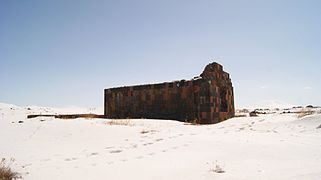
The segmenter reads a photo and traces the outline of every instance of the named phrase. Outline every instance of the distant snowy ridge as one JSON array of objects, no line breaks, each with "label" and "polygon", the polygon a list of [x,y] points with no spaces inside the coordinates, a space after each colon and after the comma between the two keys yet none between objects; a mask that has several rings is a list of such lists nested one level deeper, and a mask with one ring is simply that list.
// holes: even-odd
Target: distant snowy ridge
[{"label": "distant snowy ridge", "polygon": [[261,101],[263,102],[253,104],[245,107],[245,108],[250,109],[273,109],[277,108],[282,109],[291,108],[295,106],[297,106],[286,102],[285,102],[278,100],[267,100],[265,101]]},{"label": "distant snowy ridge", "polygon": [[6,109],[5,108],[7,109],[8,108],[21,108],[19,106],[11,104],[5,103],[1,103],[0,101],[0,108]]},{"label": "distant snowy ridge", "polygon": [[30,113],[49,114],[63,114],[86,113],[103,114],[104,110],[103,107],[94,107],[90,108],[74,106],[68,106],[59,108],[53,107],[43,107],[31,105],[26,106],[22,107],[16,105],[4,103],[0,103],[0,109],[7,110],[13,110],[11,109],[20,110],[25,110],[30,112]]}]

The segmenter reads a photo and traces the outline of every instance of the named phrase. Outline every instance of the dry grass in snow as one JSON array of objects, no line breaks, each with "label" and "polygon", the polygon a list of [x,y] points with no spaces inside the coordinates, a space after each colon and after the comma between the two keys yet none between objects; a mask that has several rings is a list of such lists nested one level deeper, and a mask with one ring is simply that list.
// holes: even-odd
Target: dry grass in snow
[{"label": "dry grass in snow", "polygon": [[315,112],[311,110],[305,110],[307,111],[302,111],[298,113],[298,118],[302,118],[306,116],[314,114]]},{"label": "dry grass in snow", "polygon": [[108,125],[117,125],[130,126],[131,125],[130,120],[131,119],[128,119],[124,120],[120,119],[118,120],[114,119],[112,120],[107,122]]},{"label": "dry grass in snow", "polygon": [[11,180],[22,179],[22,178],[19,173],[16,172],[11,169],[10,166],[14,163],[14,159],[10,159],[10,161],[11,162],[7,163],[5,158],[2,158],[1,162],[0,163],[0,180]]}]

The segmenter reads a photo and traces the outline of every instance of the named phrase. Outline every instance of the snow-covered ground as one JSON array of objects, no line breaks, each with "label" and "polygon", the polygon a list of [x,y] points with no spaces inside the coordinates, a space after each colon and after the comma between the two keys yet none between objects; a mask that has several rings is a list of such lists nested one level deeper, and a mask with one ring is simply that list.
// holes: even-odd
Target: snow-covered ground
[{"label": "snow-covered ground", "polygon": [[15,162],[12,166],[15,170],[21,173],[25,180],[66,180],[75,179],[79,180],[124,179],[152,180],[164,179],[168,180],[237,179],[321,179],[321,115],[317,113],[299,118],[293,113],[280,114],[282,111],[270,114],[260,115],[256,117],[248,117],[234,118],[218,124],[197,126],[169,120],[120,120],[122,125],[113,125],[115,121],[103,119],[86,119],[64,120],[40,117],[32,119],[26,119],[27,114],[78,113],[77,109],[82,113],[102,111],[98,109],[85,110],[73,107],[62,109],[34,107],[20,107],[1,103],[0,108],[0,158],[14,158]]}]

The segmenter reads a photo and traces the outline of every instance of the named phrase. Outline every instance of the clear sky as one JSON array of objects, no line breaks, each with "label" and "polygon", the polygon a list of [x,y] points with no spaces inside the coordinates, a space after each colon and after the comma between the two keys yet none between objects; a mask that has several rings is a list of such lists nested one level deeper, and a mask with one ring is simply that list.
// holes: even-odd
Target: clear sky
[{"label": "clear sky", "polygon": [[215,61],[221,63],[226,71],[230,73],[234,87],[236,107],[241,107],[267,100],[277,100],[293,104],[304,105],[308,104],[321,105],[321,1],[317,0],[137,0],[50,0],[1,0],[0,5],[0,102],[22,105],[57,106],[75,105],[88,107],[103,106],[103,89],[108,87],[159,82],[192,78],[200,74],[208,63]]}]

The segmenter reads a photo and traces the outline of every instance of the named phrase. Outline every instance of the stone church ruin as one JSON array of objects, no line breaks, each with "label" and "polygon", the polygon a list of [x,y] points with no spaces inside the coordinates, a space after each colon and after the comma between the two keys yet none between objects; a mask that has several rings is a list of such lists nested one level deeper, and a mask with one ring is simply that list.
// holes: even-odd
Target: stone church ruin
[{"label": "stone church ruin", "polygon": [[214,62],[206,66],[204,70],[200,76],[188,81],[184,80],[154,84],[121,87],[105,89],[104,94],[104,113],[105,117],[114,119],[137,118],[160,119],[167,119],[198,123],[203,124],[211,124],[223,121],[234,116],[235,111],[234,106],[234,98],[232,82],[228,73],[223,71],[223,67],[219,64]]}]

